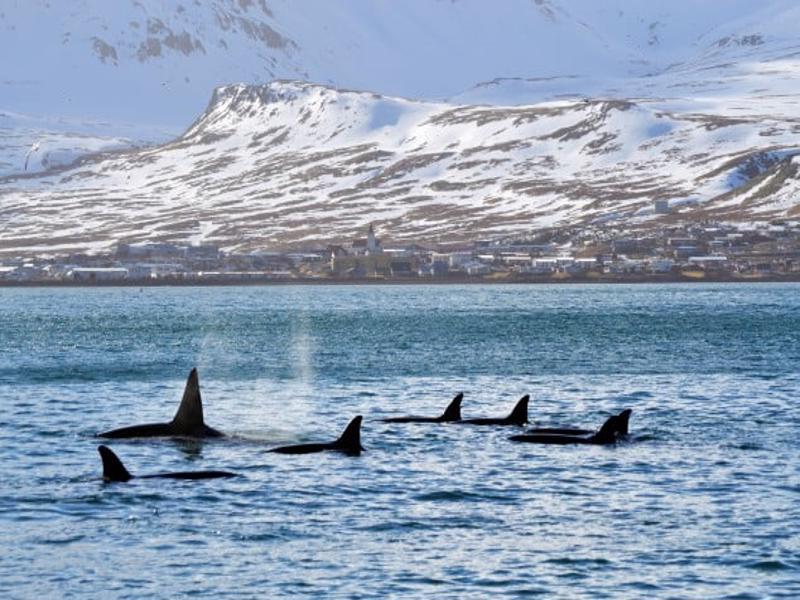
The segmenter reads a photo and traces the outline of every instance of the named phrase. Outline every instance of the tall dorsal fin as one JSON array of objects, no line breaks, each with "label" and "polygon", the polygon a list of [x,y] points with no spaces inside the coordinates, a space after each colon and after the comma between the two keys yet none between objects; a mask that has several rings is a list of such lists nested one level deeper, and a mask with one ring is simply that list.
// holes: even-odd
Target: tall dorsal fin
[{"label": "tall dorsal fin", "polygon": [[522,426],[528,423],[528,413],[529,395],[526,394],[519,400],[507,418],[508,421],[513,424]]},{"label": "tall dorsal fin", "polygon": [[359,415],[352,419],[340,437],[334,444],[336,448],[341,450],[350,454],[359,454],[364,450],[360,443],[360,429],[363,416]]},{"label": "tall dorsal fin", "polygon": [[629,429],[629,420],[633,409],[625,409],[617,415],[617,431],[618,435],[624,436],[628,435]]},{"label": "tall dorsal fin", "polygon": [[97,450],[101,456],[103,467],[103,480],[111,482],[124,482],[128,481],[133,477],[128,471],[114,452],[104,445],[100,445]]},{"label": "tall dorsal fin", "polygon": [[440,418],[440,421],[447,422],[461,421],[461,405],[463,398],[463,393],[458,393],[447,407]]},{"label": "tall dorsal fin", "polygon": [[618,423],[618,419],[617,414],[608,418],[598,431],[594,434],[593,439],[596,442],[605,444],[609,444],[615,442],[616,438]]},{"label": "tall dorsal fin", "polygon": [[188,377],[181,402],[177,411],[172,421],[172,424],[178,433],[189,433],[203,426],[204,422],[202,404],[197,369],[193,368]]}]

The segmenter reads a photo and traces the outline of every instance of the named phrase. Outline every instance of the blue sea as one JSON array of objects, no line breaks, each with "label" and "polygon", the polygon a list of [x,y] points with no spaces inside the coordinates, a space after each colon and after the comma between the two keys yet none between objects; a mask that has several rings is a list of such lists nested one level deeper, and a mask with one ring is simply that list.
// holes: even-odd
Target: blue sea
[{"label": "blue sea", "polygon": [[[0,598],[351,598],[745,599],[800,598],[800,284],[675,285],[288,286],[284,287],[0,289]],[[135,475],[180,470],[225,469],[241,474],[235,479],[202,481],[140,480],[103,484],[95,434],[113,427],[172,419],[190,368],[199,368],[206,422],[232,437],[199,442],[172,440],[113,440],[109,444]],[[383,424],[377,418],[407,414],[438,415],[458,391],[464,391],[463,416],[504,416],[522,394],[531,394],[530,417],[536,424],[597,427],[611,414],[632,407],[631,440],[614,446],[537,446],[507,441],[519,428]],[[333,440],[356,414],[364,414],[361,458],[332,453],[288,456],[264,452],[277,444]]]}]

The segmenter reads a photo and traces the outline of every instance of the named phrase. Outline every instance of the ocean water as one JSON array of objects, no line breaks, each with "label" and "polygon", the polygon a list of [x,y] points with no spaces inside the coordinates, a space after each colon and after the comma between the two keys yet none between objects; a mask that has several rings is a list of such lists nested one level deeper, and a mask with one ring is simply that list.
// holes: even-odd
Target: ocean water
[{"label": "ocean water", "polygon": [[[0,597],[5,598],[601,598],[799,598],[800,581],[800,284],[611,286],[333,286],[107,289],[0,289]],[[171,440],[112,440],[111,446],[135,475],[173,470],[228,469],[242,475],[236,479],[204,481],[134,480],[125,484],[103,484],[95,434],[117,426],[171,419],[193,366],[199,369],[207,422],[232,437],[202,442]],[[440,413],[457,391],[464,391],[463,416],[504,416],[523,393],[531,394],[530,415],[535,423],[597,426],[610,414],[630,406],[632,440],[613,447],[555,447],[515,444],[506,439],[518,429],[378,423],[380,416]],[[334,439],[355,414],[364,414],[361,458],[330,453],[288,457],[264,452],[277,444]]]}]

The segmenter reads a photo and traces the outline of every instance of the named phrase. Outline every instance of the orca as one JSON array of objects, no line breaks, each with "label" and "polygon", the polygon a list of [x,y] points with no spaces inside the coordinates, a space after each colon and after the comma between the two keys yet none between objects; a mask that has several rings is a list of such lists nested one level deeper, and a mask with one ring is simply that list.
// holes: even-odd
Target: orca
[{"label": "orca", "polygon": [[[527,434],[542,434],[587,436],[594,433],[592,430],[577,428],[534,428],[526,431]],[[625,409],[616,415],[617,433],[618,437],[624,437],[628,435],[629,429],[629,421],[632,411],[631,409]]]},{"label": "orca", "polygon": [[146,437],[188,437],[197,438],[222,437],[224,434],[208,426],[204,422],[202,404],[197,369],[193,368],[189,374],[180,405],[173,419],[167,423],[145,424],[125,427],[98,434],[99,437],[112,439]]},{"label": "orca", "polygon": [[503,418],[482,418],[464,419],[458,422],[460,424],[485,425],[512,426],[525,426],[528,422],[528,411],[529,395],[524,395],[517,403],[509,415]]},{"label": "orca", "polygon": [[200,471],[176,472],[135,476],[129,472],[118,457],[111,449],[104,445],[99,445],[98,450],[101,457],[103,465],[103,480],[107,482],[127,482],[135,477],[143,479],[162,478],[174,479],[195,480],[235,477],[236,474],[224,471]]},{"label": "orca", "polygon": [[410,416],[383,418],[381,421],[387,423],[442,423],[457,422],[461,421],[461,405],[463,398],[463,393],[458,393],[449,404],[442,415],[438,417]]},{"label": "orca", "polygon": [[576,444],[605,445],[610,445],[616,443],[617,439],[617,431],[619,427],[619,416],[615,415],[608,418],[597,432],[589,436],[556,434],[550,433],[528,433],[509,437],[511,441],[543,444],[555,444],[559,445]]},{"label": "orca", "polygon": [[326,451],[336,451],[353,456],[359,456],[364,449],[361,445],[360,440],[360,430],[362,419],[360,415],[352,419],[342,434],[337,440],[327,443],[312,443],[284,446],[270,449],[269,452],[284,454],[305,454]]}]

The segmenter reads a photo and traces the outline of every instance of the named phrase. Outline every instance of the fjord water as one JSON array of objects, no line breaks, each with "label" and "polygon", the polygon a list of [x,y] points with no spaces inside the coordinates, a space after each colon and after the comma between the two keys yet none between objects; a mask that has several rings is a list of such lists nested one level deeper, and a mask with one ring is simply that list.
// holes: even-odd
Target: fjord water
[{"label": "fjord water", "polygon": [[[180,288],[1,289],[0,303],[0,598],[162,598],[166,597],[281,598],[756,598],[800,598],[800,286],[791,284],[713,285],[611,286],[335,286]],[[199,367],[207,423],[235,437],[207,442],[116,440],[111,445],[133,473],[226,468],[242,476],[220,481],[134,480],[126,484],[103,484],[95,434],[112,427],[171,419],[192,366]],[[632,441],[613,447],[555,447],[515,444],[506,439],[518,429],[382,424],[376,418],[404,414],[439,414],[457,391],[464,391],[463,416],[504,416],[523,393],[531,394],[531,416],[535,423],[598,426],[608,414],[632,407]],[[360,459],[333,454],[286,456],[264,453],[271,445],[333,439],[355,414],[365,415]]]}]

